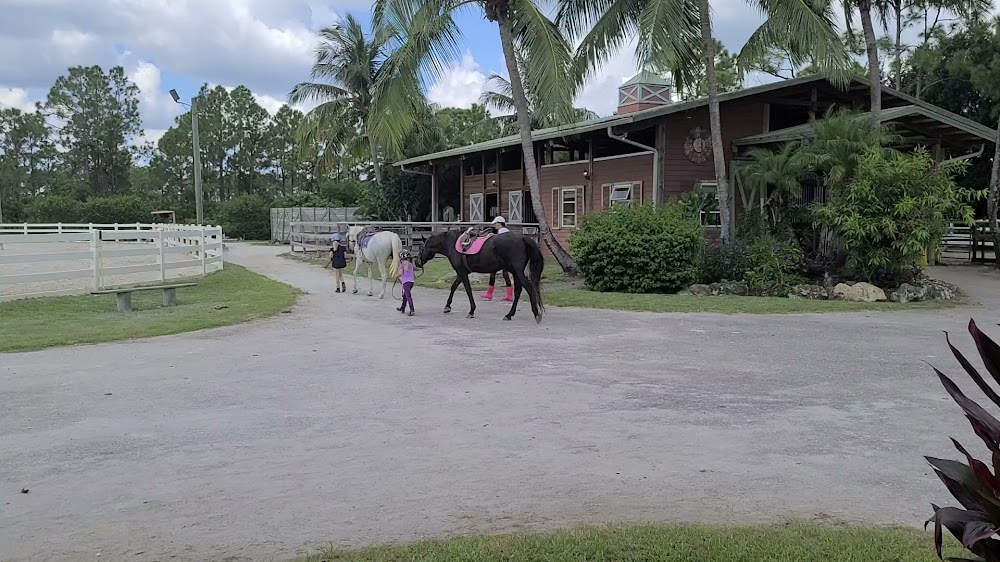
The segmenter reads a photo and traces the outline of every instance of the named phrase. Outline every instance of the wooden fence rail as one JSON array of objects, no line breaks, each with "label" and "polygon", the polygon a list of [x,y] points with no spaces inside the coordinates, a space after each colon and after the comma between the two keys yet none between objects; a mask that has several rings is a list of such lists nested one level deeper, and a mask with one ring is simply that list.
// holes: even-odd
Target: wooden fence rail
[{"label": "wooden fence rail", "polygon": [[[0,224],[0,301],[21,298],[86,292],[76,284],[70,288],[34,290],[31,285],[36,283],[89,278],[88,288],[99,290],[105,288],[107,277],[156,272],[159,281],[166,281],[168,269],[199,268],[201,275],[224,268],[222,227],[209,226],[146,224],[118,225],[40,225],[36,224],[16,225],[19,233],[13,233],[10,225]],[[117,258],[148,257],[148,263],[122,263]],[[52,265],[34,271],[18,266],[48,262]],[[167,256],[178,254],[189,258],[168,260]],[[80,245],[80,249],[67,249],[66,245]],[[121,247],[119,243],[133,243],[133,247]],[[58,248],[39,246],[57,244]],[[105,248],[105,242],[115,245]],[[36,248],[41,251],[25,251]]]},{"label": "wooden fence rail", "polygon": [[939,254],[941,258],[963,259],[972,262],[993,262],[997,258],[993,240],[988,221],[982,220],[971,226],[961,221],[950,221],[940,244]]}]

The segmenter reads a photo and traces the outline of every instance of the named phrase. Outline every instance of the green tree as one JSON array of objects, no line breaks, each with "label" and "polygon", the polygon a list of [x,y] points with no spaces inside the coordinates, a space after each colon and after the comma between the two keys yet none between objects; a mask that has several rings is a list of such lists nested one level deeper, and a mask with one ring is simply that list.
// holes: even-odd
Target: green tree
[{"label": "green tree", "polygon": [[[518,126],[516,115],[516,109],[511,84],[506,78],[494,73],[489,76],[487,82],[493,88],[482,92],[479,102],[486,107],[495,110],[502,114],[494,118],[501,134],[507,135],[517,134]],[[535,96],[530,90],[526,92],[532,129],[546,128],[600,118],[596,113],[585,108],[574,108],[572,112],[568,114],[560,109],[558,103],[553,107],[546,103],[546,99]]]},{"label": "green tree", "polygon": [[235,194],[263,194],[259,172],[265,163],[266,151],[265,141],[270,121],[270,114],[256,102],[251,91],[246,86],[238,86],[230,92],[229,130],[231,134],[232,152],[230,157],[232,177],[235,181]]},{"label": "green tree", "polygon": [[[462,32],[452,16],[460,9],[476,9],[489,21],[497,25],[510,84],[525,168],[541,238],[564,271],[576,271],[576,265],[572,257],[554,238],[543,208],[531,132],[532,123],[528,93],[552,106],[552,113],[572,119],[572,95],[578,82],[573,73],[571,47],[556,26],[532,0],[377,0],[374,9],[377,28],[391,38],[395,49],[390,57],[390,65],[404,76],[416,75],[426,81],[439,75],[448,62],[458,59],[457,45]],[[389,82],[383,81],[382,89],[389,89]]]},{"label": "green tree", "polygon": [[[738,65],[737,57],[728,51],[721,41],[715,39],[714,46],[715,66],[719,91],[724,92],[734,91],[743,87],[742,77]],[[689,70],[690,77],[687,84],[677,89],[682,99],[686,100],[704,97],[708,95],[707,76],[702,65]],[[673,75],[683,75],[683,71],[675,69],[669,69]]]},{"label": "green tree", "polygon": [[38,195],[51,179],[55,163],[56,151],[51,139],[51,133],[42,115],[36,112],[27,113],[15,108],[0,109],[0,222],[22,218],[23,212],[20,204],[25,198]]},{"label": "green tree", "polygon": [[[723,146],[719,102],[720,83],[713,35],[709,0],[561,0],[557,21],[573,38],[582,37],[578,51],[578,67],[583,77],[602,63],[632,37],[638,35],[637,56],[643,63],[676,70],[675,79],[681,87],[697,83],[698,60],[703,70],[708,100],[712,148],[721,218],[720,236],[725,243],[731,240],[730,191]],[[791,40],[803,52],[809,53],[818,65],[838,81],[846,80],[847,54],[837,34],[831,6],[827,3],[812,3],[805,0],[749,0],[748,4],[764,13],[765,21],[754,31],[741,51],[737,62],[741,72],[747,71],[776,45],[786,44]]]},{"label": "green tree", "polygon": [[[208,200],[225,201],[232,197],[232,190],[228,188],[230,159],[233,147],[232,117],[233,113],[230,92],[220,85],[210,90],[206,84],[201,87],[198,94],[199,124],[199,141],[201,153],[203,184],[205,196]],[[187,118],[188,136],[190,139],[190,117]]]},{"label": "green tree", "polygon": [[285,195],[293,193],[302,186],[302,177],[303,167],[301,163],[299,147],[295,136],[303,117],[303,113],[284,104],[271,121],[267,136],[269,144],[269,166],[273,171],[279,184],[280,194]]},{"label": "green tree", "polygon": [[499,124],[491,118],[484,105],[473,104],[470,109],[458,108],[442,108],[435,111],[435,116],[442,130],[442,134],[446,144],[445,149],[449,149],[494,139],[501,135]]},{"label": "green tree", "polygon": [[383,152],[390,157],[402,153],[404,139],[413,127],[417,114],[426,103],[415,74],[411,72],[400,72],[394,65],[386,64],[387,48],[392,36],[383,27],[368,35],[354,16],[348,15],[343,21],[319,30],[320,41],[311,73],[312,82],[304,82],[295,86],[288,97],[290,103],[320,102],[304,119],[299,134],[300,143],[344,150],[323,150],[318,153],[318,167],[330,170],[345,152],[358,159],[365,157],[370,161],[376,182],[381,182],[381,165]]},{"label": "green tree", "polygon": [[83,181],[92,195],[102,195],[123,193],[129,190],[134,151],[130,142],[142,136],[142,127],[138,109],[139,88],[129,81],[122,66],[113,67],[106,74],[100,66],[70,68],[66,74],[57,78],[49,93],[42,111],[59,122],[59,142],[66,150],[61,155],[67,168]]}]

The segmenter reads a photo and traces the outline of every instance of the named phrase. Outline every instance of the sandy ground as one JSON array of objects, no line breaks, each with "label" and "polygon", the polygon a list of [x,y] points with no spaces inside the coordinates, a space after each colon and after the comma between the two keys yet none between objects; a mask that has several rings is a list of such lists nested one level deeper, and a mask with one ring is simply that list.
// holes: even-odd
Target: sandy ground
[{"label": "sandy ground", "polygon": [[[93,277],[0,285],[0,298],[9,297],[23,297],[35,293],[54,291],[71,291],[82,295],[93,289]],[[9,264],[1,266],[3,275],[83,270],[92,268],[92,260],[88,258],[79,260],[68,260],[52,262]],[[40,254],[44,253],[89,252],[90,248],[88,243],[28,244],[15,244],[5,243],[0,255]],[[103,282],[105,287],[110,287],[160,281],[159,271],[112,275],[104,275]],[[147,256],[106,257],[101,261],[104,268],[119,267],[131,265],[157,264],[157,256]],[[165,274],[168,279],[201,275],[201,267],[168,269]],[[103,247],[108,250],[120,248],[136,248],[140,246],[136,243],[120,243],[104,242]],[[167,263],[183,261],[193,259],[190,255],[178,253],[165,255]]]},{"label": "sandy ground", "polygon": [[997,336],[1000,279],[985,271],[950,268],[938,275],[971,286],[980,305],[956,310],[869,314],[782,315],[651,314],[551,308],[539,327],[527,313],[502,323],[503,303],[484,303],[476,320],[465,320],[462,306],[443,316],[443,291],[415,290],[418,315],[410,319],[393,310],[395,301],[334,292],[329,270],[274,257],[279,249],[236,244],[227,258],[308,291],[293,313],[246,325],[167,337],[0,356],[0,560],[280,560],[321,544],[358,545],[461,533],[537,529],[597,522],[662,521],[745,523],[796,518],[918,525],[930,514],[929,502],[953,503],[921,455],[955,456],[948,435],[981,451],[960,411],[949,400],[925,361],[958,375],[940,330],[954,330],[959,348],[975,353],[963,329],[971,314]]}]

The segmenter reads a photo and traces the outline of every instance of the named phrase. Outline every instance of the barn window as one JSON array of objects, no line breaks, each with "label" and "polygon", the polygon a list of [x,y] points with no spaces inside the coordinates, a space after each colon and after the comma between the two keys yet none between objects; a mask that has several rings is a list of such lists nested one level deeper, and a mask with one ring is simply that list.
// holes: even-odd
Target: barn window
[{"label": "barn window", "polygon": [[630,206],[632,199],[633,184],[631,182],[627,183],[619,183],[613,184],[609,198],[610,205],[613,209],[616,205]]},{"label": "barn window", "polygon": [[701,196],[702,203],[701,205],[700,218],[702,226],[712,228],[717,228],[721,226],[721,215],[719,208],[717,194],[717,187],[718,185],[716,181],[700,181],[696,183],[695,189]]},{"label": "barn window", "polygon": [[564,188],[561,192],[561,217],[560,226],[565,228],[568,227],[575,227],[577,223],[578,210],[577,205],[577,188]]}]

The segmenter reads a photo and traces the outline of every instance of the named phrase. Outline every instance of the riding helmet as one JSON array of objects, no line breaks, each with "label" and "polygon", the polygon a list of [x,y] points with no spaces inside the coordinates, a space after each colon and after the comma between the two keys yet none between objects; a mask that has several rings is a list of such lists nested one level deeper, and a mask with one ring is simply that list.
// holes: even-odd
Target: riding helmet
[{"label": "riding helmet", "polygon": [[402,250],[399,255],[400,259],[408,260],[411,259],[411,255],[409,251],[407,250]]},{"label": "riding helmet", "polygon": [[338,233],[333,233],[331,236],[331,241],[341,241],[342,239],[340,234]]}]

